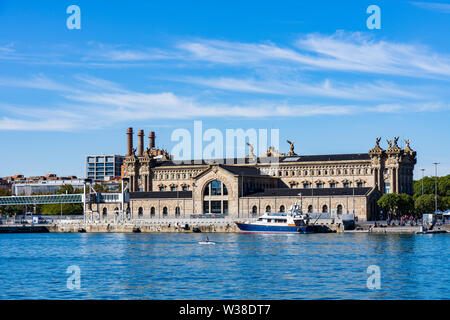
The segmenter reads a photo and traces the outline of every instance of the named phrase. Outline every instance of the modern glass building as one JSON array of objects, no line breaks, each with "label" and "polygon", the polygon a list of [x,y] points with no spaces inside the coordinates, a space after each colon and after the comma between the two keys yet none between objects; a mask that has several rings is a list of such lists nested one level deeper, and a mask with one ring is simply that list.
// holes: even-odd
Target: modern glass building
[{"label": "modern glass building", "polygon": [[121,177],[121,167],[123,163],[124,157],[119,155],[87,155],[86,158],[86,178],[97,180],[108,180],[107,176],[108,178]]}]

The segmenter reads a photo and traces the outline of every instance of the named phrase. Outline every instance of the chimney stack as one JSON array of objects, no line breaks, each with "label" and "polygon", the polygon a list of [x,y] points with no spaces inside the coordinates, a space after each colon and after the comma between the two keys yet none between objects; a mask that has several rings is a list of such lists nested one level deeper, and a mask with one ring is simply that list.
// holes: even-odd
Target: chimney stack
[{"label": "chimney stack", "polygon": [[149,131],[149,148],[150,150],[154,148],[155,148],[155,132],[151,131],[150,133]]},{"label": "chimney stack", "polygon": [[127,130],[127,156],[131,156],[132,155],[133,145],[133,131],[132,127],[129,127]]},{"label": "chimney stack", "polygon": [[138,133],[138,156],[143,156],[144,146],[144,142],[143,140],[144,136],[144,132],[143,130],[139,130]]}]

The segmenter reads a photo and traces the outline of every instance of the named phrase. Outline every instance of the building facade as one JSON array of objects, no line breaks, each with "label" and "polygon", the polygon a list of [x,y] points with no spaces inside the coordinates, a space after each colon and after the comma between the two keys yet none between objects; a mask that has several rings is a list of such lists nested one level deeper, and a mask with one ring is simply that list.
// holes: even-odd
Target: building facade
[{"label": "building facade", "polygon": [[125,157],[118,155],[87,155],[86,158],[86,178],[94,180],[109,180],[113,178],[121,177],[122,173],[121,168]]},{"label": "building facade", "polygon": [[16,196],[24,195],[27,196],[35,194],[54,194],[64,185],[72,185],[74,189],[83,189],[84,185],[84,180],[80,179],[70,179],[68,180],[48,180],[30,181],[26,181],[14,182],[12,185],[12,194]]},{"label": "building facade", "polygon": [[[221,159],[194,161],[174,161],[168,153],[155,147],[155,136],[152,131],[149,136],[149,148],[144,150],[143,131],[139,131],[138,153],[133,147],[133,131],[130,127],[127,132],[128,138],[127,155],[124,160],[125,176],[129,181],[130,200],[126,209],[129,216],[135,218],[184,218],[201,215],[215,217],[227,217],[238,218],[255,217],[265,212],[285,212],[295,200],[298,194],[302,194],[304,212],[317,212],[333,214],[354,213],[360,221],[379,219],[380,213],[376,202],[383,193],[413,193],[413,171],[416,160],[416,152],[411,149],[409,140],[405,140],[405,148],[400,148],[397,137],[388,141],[388,147],[385,151],[380,145],[380,138],[376,139],[375,146],[366,153],[325,155],[295,155],[293,142],[289,154],[281,154],[271,146],[266,154],[258,157],[254,156],[252,148],[248,157],[236,159]],[[113,205],[104,205],[98,209],[102,218],[108,219],[118,214],[118,208]]]}]

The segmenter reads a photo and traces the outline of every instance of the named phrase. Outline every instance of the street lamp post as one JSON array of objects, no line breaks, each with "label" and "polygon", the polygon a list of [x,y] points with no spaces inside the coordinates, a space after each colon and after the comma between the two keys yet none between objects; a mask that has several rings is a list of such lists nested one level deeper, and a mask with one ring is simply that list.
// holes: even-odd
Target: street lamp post
[{"label": "street lamp post", "polygon": [[435,212],[437,212],[437,165],[440,164],[436,162],[432,164],[436,165],[435,166]]}]

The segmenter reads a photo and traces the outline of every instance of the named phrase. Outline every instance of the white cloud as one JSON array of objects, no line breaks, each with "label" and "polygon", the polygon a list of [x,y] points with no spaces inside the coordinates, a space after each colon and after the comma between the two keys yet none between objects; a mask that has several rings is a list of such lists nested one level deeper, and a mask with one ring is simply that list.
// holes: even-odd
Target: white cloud
[{"label": "white cloud", "polygon": [[179,42],[178,48],[187,52],[190,59],[215,63],[253,67],[259,67],[263,66],[272,67],[277,63],[282,65],[286,64],[298,68],[318,70],[335,70],[345,72],[357,72],[373,74],[380,74],[401,75],[415,77],[446,76],[450,75],[450,56],[436,53],[424,45],[399,43],[380,40],[376,41],[361,33],[352,33],[338,32],[332,35],[309,34],[295,42],[295,48],[282,48],[272,43],[264,43],[260,44],[222,41],[214,40],[202,40],[187,42]]},{"label": "white cloud", "polygon": [[[57,131],[89,130],[91,123],[95,123],[95,128],[112,126],[122,122],[162,119],[229,118],[246,118],[251,119],[281,117],[304,117],[330,115],[335,116],[369,113],[400,113],[437,111],[450,109],[447,103],[417,103],[401,104],[393,103],[361,105],[355,104],[324,104],[316,103],[306,104],[288,103],[284,101],[270,101],[266,100],[242,102],[238,104],[205,102],[191,97],[177,95],[172,92],[148,93],[125,90],[116,83],[86,76],[75,77],[83,83],[87,82],[94,85],[85,89],[78,89],[60,92],[65,100],[59,104],[50,108],[45,108],[33,106],[22,106],[0,105],[0,109],[4,114],[0,121],[0,130]],[[56,87],[51,80],[47,78],[44,82],[52,84],[48,86],[41,86],[41,90]],[[324,83],[325,90],[332,86],[328,83]],[[24,85],[30,85],[25,80]]]},{"label": "white cloud", "polygon": [[6,78],[0,78],[0,86],[26,88],[37,89],[55,91],[69,91],[73,89],[68,86],[64,85],[57,82],[48,78],[42,74],[32,76],[32,77],[28,79]]},{"label": "white cloud", "polygon": [[259,80],[251,78],[240,79],[232,78],[208,78],[190,77],[177,80],[209,87],[231,91],[268,94],[277,95],[287,95],[292,97],[299,96],[310,96],[325,97],[358,100],[385,100],[394,97],[413,99],[424,98],[417,88],[401,87],[392,82],[380,81],[365,83],[352,84],[342,83],[336,83],[328,79],[322,82],[315,83],[307,80],[303,81],[298,81],[278,79],[269,79]]},{"label": "white cloud", "polygon": [[450,4],[446,3],[426,2],[409,2],[412,4],[420,8],[436,11],[444,13],[450,13]]}]

